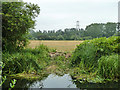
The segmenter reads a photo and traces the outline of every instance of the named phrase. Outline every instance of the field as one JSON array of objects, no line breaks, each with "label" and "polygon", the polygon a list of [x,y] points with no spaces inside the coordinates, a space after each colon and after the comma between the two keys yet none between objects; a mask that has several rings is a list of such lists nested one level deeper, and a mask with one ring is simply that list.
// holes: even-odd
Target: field
[{"label": "field", "polygon": [[76,47],[76,45],[78,45],[84,41],[57,41],[49,40],[51,41],[45,40],[30,40],[30,42],[28,46],[28,47],[33,48],[41,44],[47,45],[50,49],[51,48],[56,49],[58,51],[65,52],[69,52],[73,51]]}]

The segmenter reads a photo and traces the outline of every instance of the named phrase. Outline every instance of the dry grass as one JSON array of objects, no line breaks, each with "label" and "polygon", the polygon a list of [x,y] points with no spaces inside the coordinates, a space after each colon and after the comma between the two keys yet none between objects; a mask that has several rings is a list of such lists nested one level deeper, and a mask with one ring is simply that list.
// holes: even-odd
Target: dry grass
[{"label": "dry grass", "polygon": [[28,47],[33,48],[41,44],[47,45],[49,48],[57,49],[55,50],[60,51],[64,52],[64,51],[68,52],[73,51],[76,47],[76,45],[78,45],[84,41],[57,41],[49,40],[51,41],[45,40],[30,40],[30,45],[29,43]]}]

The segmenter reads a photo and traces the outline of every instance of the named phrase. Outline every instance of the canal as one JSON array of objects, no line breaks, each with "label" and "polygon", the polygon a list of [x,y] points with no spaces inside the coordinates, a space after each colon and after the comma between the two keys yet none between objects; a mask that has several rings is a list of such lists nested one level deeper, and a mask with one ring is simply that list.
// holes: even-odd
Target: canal
[{"label": "canal", "polygon": [[[117,89],[119,85],[118,84],[117,82],[113,82],[101,83],[86,83],[88,82],[84,83],[81,83],[78,81],[74,79],[68,74],[64,74],[63,76],[59,76],[54,74],[49,74],[49,75],[37,80],[31,80],[16,78],[17,82],[16,83],[15,88],[24,88],[28,89],[33,88],[115,88]],[[8,78],[5,83],[4,83],[2,87],[4,88],[8,88],[10,87],[9,83],[10,85],[11,78]]]}]

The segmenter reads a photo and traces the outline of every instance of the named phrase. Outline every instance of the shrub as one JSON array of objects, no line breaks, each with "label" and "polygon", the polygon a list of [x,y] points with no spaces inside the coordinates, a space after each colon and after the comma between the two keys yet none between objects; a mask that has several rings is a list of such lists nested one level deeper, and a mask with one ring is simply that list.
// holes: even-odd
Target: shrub
[{"label": "shrub", "polygon": [[34,48],[36,49],[26,49],[22,51],[13,53],[11,55],[9,52],[3,53],[3,61],[5,64],[5,66],[3,70],[3,73],[11,74],[20,73],[24,71],[30,73],[28,72],[36,71],[34,72],[42,70],[47,64],[47,63],[49,60],[50,59],[48,53],[49,51],[47,47],[43,45],[39,45],[41,46]]},{"label": "shrub", "polygon": [[116,36],[112,36],[114,37],[107,38],[103,37],[101,38],[97,38],[90,41],[91,44],[92,42],[95,46],[96,48],[97,46],[97,51],[99,55],[100,56],[105,55],[109,55],[114,52],[115,53],[120,53],[120,49],[119,44],[120,46],[120,37]]},{"label": "shrub", "polygon": [[120,37],[116,36],[112,36],[114,37],[106,38],[104,37],[100,38],[96,38],[92,40],[85,40],[84,42],[77,46],[77,47],[73,53],[71,58],[71,62],[72,66],[79,66],[79,65],[82,60],[82,64],[83,63],[85,68],[89,68],[94,66],[95,68],[98,67],[98,59],[103,56],[110,55],[113,53],[119,54],[120,52],[120,46],[119,48],[120,42],[119,44],[120,40]]}]

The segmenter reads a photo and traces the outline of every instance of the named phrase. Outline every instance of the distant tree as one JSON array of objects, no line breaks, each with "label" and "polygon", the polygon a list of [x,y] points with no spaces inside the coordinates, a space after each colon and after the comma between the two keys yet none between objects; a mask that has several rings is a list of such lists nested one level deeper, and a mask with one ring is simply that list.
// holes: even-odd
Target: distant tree
[{"label": "distant tree", "polygon": [[88,26],[87,26],[85,30],[86,32],[85,31],[86,36],[91,36],[93,38],[102,37],[103,24],[99,24],[95,23],[96,24],[92,24]]},{"label": "distant tree", "polygon": [[82,29],[77,30],[76,28],[67,28],[62,31],[61,29],[57,30],[56,32],[53,30],[49,30],[48,33],[45,29],[43,32],[43,33],[38,31],[37,33],[33,36],[39,40],[86,40],[94,38],[104,37],[108,37],[114,35],[120,35],[116,29],[116,23],[106,23],[108,24],[100,23],[96,23],[86,26],[85,30],[81,28]]},{"label": "distant tree", "polygon": [[29,29],[28,39],[34,40],[35,38],[34,37],[35,31],[31,29]]},{"label": "distant tree", "polygon": [[61,35],[60,34],[57,38],[57,40],[64,40],[64,37]]},{"label": "distant tree", "polygon": [[109,23],[105,24],[104,35],[105,37],[109,37],[113,35],[115,35],[113,34],[117,31],[116,30],[117,23],[113,23],[107,22]]},{"label": "distant tree", "polygon": [[37,5],[29,3],[28,5],[28,3],[20,2],[3,2],[2,5],[2,40],[3,50],[6,50],[11,51],[20,49],[24,48],[25,44],[26,46],[27,40],[27,34],[29,33],[29,29],[32,28],[34,28],[35,22],[35,17],[37,17],[40,12],[40,7]]},{"label": "distant tree", "polygon": [[95,23],[94,24],[88,25],[85,30],[85,36],[91,36],[93,38],[105,37],[109,37],[113,35],[114,35],[114,34],[116,31],[116,25],[118,24],[114,23],[109,23],[105,24],[101,23],[102,24]]}]

